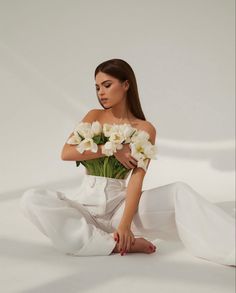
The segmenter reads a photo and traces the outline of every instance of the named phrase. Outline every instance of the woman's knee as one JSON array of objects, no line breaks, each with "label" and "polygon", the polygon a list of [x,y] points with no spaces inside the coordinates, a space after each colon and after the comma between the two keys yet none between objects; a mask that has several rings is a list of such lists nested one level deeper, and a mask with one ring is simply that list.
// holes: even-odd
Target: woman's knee
[{"label": "woman's knee", "polygon": [[27,209],[31,204],[36,203],[37,203],[42,196],[39,189],[35,188],[31,188],[27,190],[22,194],[22,196],[20,200],[20,204],[22,208],[23,209]]},{"label": "woman's knee", "polygon": [[21,205],[21,206],[25,206],[30,202],[32,201],[33,197],[32,195],[34,194],[34,189],[32,188],[27,190],[22,194],[20,201]]},{"label": "woman's knee", "polygon": [[181,181],[177,181],[172,183],[175,190],[176,189],[181,190],[182,189],[191,188],[190,185],[185,182]]},{"label": "woman's knee", "polygon": [[194,191],[192,187],[188,184],[182,181],[177,181],[173,183],[173,193],[175,198],[181,198],[185,200],[191,196],[189,195],[192,195]]}]

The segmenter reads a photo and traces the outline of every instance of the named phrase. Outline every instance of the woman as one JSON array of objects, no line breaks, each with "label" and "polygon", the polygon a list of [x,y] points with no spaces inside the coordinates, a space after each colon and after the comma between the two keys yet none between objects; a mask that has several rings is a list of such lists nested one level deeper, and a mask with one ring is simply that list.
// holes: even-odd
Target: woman
[{"label": "woman", "polygon": [[[226,265],[235,265],[235,254],[234,231],[235,219],[218,207],[205,199],[187,184],[183,182],[175,182],[147,190],[141,190],[146,170],[137,166],[137,161],[131,154],[129,144],[124,144],[123,148],[114,153],[115,159],[127,169],[126,178],[119,179],[103,176],[92,175],[87,172],[84,176],[82,184],[78,192],[70,198],[62,192],[46,189],[30,189],[24,192],[21,202],[23,211],[38,228],[43,233],[49,238],[57,249],[65,253],[81,256],[96,255],[108,255],[112,253],[118,253],[122,255],[132,252],[141,252],[149,254],[156,251],[156,246],[146,239],[181,240],[189,252],[197,257]],[[128,63],[120,59],[111,59],[100,64],[95,71],[96,88],[98,100],[103,109],[93,109],[88,112],[81,122],[90,123],[97,121],[102,125],[106,123],[113,124],[127,124],[137,129],[148,133],[151,143],[155,146],[156,134],[156,128],[145,119],[140,103],[137,85],[134,72]],[[82,153],[78,152],[75,145],[68,144],[68,139],[62,149],[61,160],[86,162],[103,157],[102,145],[98,145],[97,153],[87,150]],[[130,178],[128,184],[125,183],[130,172]],[[73,131],[68,138],[73,137]]]}]

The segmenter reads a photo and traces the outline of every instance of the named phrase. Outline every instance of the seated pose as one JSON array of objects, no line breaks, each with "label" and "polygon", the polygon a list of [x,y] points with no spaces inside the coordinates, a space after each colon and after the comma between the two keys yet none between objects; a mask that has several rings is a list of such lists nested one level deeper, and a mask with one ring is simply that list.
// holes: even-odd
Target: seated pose
[{"label": "seated pose", "polygon": [[103,109],[93,109],[89,111],[70,135],[62,148],[61,159],[67,161],[74,161],[77,166],[83,165],[85,170],[82,181],[77,192],[72,197],[61,191],[42,188],[32,188],[25,191],[21,199],[21,207],[24,214],[42,233],[48,237],[56,249],[66,254],[78,256],[107,255],[118,253],[122,255],[129,253],[154,253],[159,250],[151,241],[157,239],[182,241],[187,250],[193,255],[202,259],[225,265],[235,266],[235,218],[216,205],[208,201],[185,182],[178,181],[146,190],[142,190],[143,180],[155,149],[156,131],[155,127],[146,120],[141,107],[135,75],[129,64],[122,59],[110,59],[98,65],[95,71],[96,90],[98,101]]}]

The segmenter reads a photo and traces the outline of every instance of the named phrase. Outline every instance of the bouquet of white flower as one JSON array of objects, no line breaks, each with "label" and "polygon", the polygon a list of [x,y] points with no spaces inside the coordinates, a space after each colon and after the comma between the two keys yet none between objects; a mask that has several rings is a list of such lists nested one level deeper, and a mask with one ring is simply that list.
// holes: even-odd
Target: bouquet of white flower
[{"label": "bouquet of white flower", "polygon": [[76,150],[82,154],[86,149],[96,153],[98,149],[98,145],[102,143],[102,152],[106,156],[90,160],[76,161],[77,168],[80,163],[86,167],[90,175],[101,176],[122,179],[130,171],[115,158],[114,153],[123,148],[123,144],[129,143],[131,154],[137,161],[137,167],[141,167],[146,171],[148,159],[156,159],[157,147],[149,141],[149,134],[145,131],[134,128],[129,124],[110,124],[106,123],[102,127],[98,120],[91,123],[82,122],[74,129],[73,134],[67,141],[68,144],[77,145]]}]

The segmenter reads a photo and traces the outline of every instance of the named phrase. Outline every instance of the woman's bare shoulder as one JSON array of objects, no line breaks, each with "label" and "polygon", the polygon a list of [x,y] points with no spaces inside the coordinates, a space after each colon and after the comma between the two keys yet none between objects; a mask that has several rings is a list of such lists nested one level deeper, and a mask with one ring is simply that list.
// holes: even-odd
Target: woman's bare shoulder
[{"label": "woman's bare shoulder", "polygon": [[101,112],[99,112],[103,110],[100,109],[92,109],[88,111],[86,115],[85,115],[81,121],[84,122],[86,122],[91,123],[97,119],[98,119],[99,116]]},{"label": "woman's bare shoulder", "polygon": [[148,132],[148,133],[150,136],[150,141],[153,143],[151,144],[155,144],[156,134],[157,131],[156,130],[155,126],[150,122],[146,120],[142,120],[139,122],[139,126],[138,129]]},{"label": "woman's bare shoulder", "polygon": [[103,109],[99,109],[95,108],[93,109],[92,109],[88,112],[91,112],[93,114],[101,114],[103,111]]},{"label": "woman's bare shoulder", "polygon": [[157,129],[155,127],[150,121],[146,120],[137,119],[135,124],[136,124],[138,129],[143,130],[149,130],[153,131]]}]

